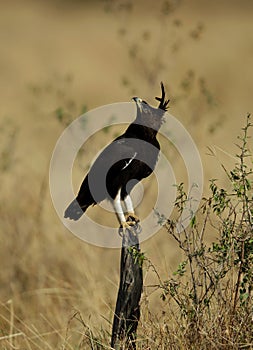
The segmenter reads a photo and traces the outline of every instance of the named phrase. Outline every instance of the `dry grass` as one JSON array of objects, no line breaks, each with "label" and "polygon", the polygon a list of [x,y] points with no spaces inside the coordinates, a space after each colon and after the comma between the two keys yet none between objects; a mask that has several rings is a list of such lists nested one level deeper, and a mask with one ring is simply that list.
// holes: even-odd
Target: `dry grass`
[{"label": "dry grass", "polygon": [[[217,159],[229,167],[235,160],[227,154],[235,154],[233,143],[243,123],[243,116],[252,109],[253,69],[251,2],[221,2],[217,5],[194,1],[185,2],[161,23],[159,15],[159,6],[154,10],[152,2],[139,3],[131,14],[106,12],[103,2],[69,5],[68,3],[23,1],[1,2],[0,21],[1,44],[0,71],[1,76],[0,149],[1,154],[0,251],[1,260],[0,281],[0,348],[5,349],[85,349],[108,348],[113,313],[118,285],[119,251],[91,246],[75,238],[63,227],[53,208],[48,188],[48,167],[53,148],[64,127],[56,117],[56,110],[62,108],[68,118],[73,119],[81,113],[84,105],[89,109],[112,102],[127,101],[135,94],[150,100],[156,94],[160,80],[166,82],[172,100],[170,112],[181,120],[192,135],[201,153],[206,179],[217,177],[223,184],[225,177],[214,158],[207,155],[207,146],[216,146]],[[140,349],[188,349],[187,330],[177,321],[177,309],[163,303],[159,297],[160,291],[150,293],[148,289],[144,295],[139,339],[146,339],[139,344]],[[172,238],[168,236],[165,230],[161,230],[157,235],[141,246],[158,270],[162,280],[175,270],[181,259],[181,254]],[[200,326],[199,341],[202,349],[218,348],[212,344],[215,335],[222,349],[233,349],[233,345],[225,342],[233,331],[227,323],[230,312],[228,307],[221,318],[214,307],[211,319]],[[185,180],[180,178],[182,164],[172,151],[172,164],[180,182]],[[156,282],[155,277],[148,271],[145,281],[146,286]],[[75,179],[78,185],[83,175],[81,169],[77,169]],[[136,45],[140,47],[137,58],[133,57]],[[139,213],[145,213],[144,202]],[[154,79],[153,68],[159,69]],[[122,29],[127,28],[127,36],[123,35]],[[144,58],[147,69],[142,70]],[[94,207],[94,217],[99,214]],[[150,38],[149,45],[143,38]],[[160,70],[160,62],[166,67]]]}]

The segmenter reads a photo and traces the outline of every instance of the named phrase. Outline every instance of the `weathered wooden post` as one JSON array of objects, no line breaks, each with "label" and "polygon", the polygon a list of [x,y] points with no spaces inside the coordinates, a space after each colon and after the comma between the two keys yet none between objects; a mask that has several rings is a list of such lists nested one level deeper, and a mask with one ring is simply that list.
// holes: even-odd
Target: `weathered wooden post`
[{"label": "weathered wooden post", "polygon": [[113,324],[111,343],[111,347],[117,350],[124,349],[136,349],[136,333],[140,316],[140,299],[142,291],[143,283],[142,261],[143,256],[140,251],[139,244],[138,232],[140,229],[140,225],[135,225],[132,230],[127,230],[123,236],[122,241],[120,275],[120,281]]}]

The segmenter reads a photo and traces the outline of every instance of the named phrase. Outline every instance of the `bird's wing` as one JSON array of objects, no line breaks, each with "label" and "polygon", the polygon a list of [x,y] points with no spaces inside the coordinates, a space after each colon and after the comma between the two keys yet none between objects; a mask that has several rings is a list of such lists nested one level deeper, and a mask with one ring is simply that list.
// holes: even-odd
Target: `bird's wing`
[{"label": "bird's wing", "polygon": [[[123,183],[123,177],[129,169],[133,164],[133,160],[138,156],[138,151],[136,143],[131,139],[119,137],[106,147],[98,156],[91,167],[88,176],[88,181],[90,190],[94,198],[95,202],[99,202],[108,197],[107,186],[110,182],[110,188],[114,190],[109,194],[114,196],[116,194],[114,192],[118,190],[122,181]],[[81,186],[80,193],[82,190]]]},{"label": "bird's wing", "polygon": [[104,149],[97,158],[93,164],[90,171],[92,171],[95,169],[101,171],[107,169],[107,172],[112,166],[116,167],[119,172],[125,170],[138,155],[138,149],[137,142],[131,139],[124,138],[120,138],[115,140]]}]

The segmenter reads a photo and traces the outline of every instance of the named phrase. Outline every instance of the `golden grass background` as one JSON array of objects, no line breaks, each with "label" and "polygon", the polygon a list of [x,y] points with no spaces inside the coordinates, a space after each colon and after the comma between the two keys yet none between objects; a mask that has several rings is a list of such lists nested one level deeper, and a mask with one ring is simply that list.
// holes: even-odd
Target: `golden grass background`
[{"label": "golden grass background", "polygon": [[[106,1],[85,2],[15,0],[10,2],[0,1],[0,35],[1,39],[0,72],[0,149],[1,153],[0,252],[1,259],[0,282],[0,340],[3,348],[54,348],[75,343],[81,324],[73,324],[74,331],[66,336],[69,321],[75,310],[79,310],[86,325],[99,334],[101,326],[109,332],[117,293],[119,266],[119,250],[103,249],[89,245],[76,238],[64,228],[53,208],[48,187],[48,168],[53,148],[65,125],[57,120],[56,110],[62,108],[69,119],[74,119],[80,115],[84,105],[89,109],[109,103],[127,101],[135,94],[153,103],[153,97],[159,95],[159,82],[163,80],[171,97],[170,112],[182,122],[193,137],[201,153],[205,176],[205,192],[208,187],[208,179],[215,178],[225,181],[219,165],[219,160],[229,166],[234,160],[236,137],[244,124],[246,112],[252,112],[253,70],[253,46],[252,3],[248,1],[230,1],[212,2],[191,0],[182,2],[169,15],[161,16],[162,2],[139,1],[129,10]],[[173,271],[180,260],[180,255],[174,242],[162,231],[142,245],[142,249],[157,267],[163,279]],[[159,313],[162,307],[159,301],[159,295],[152,295],[150,299],[152,312]],[[182,162],[172,155],[172,163],[180,180]],[[208,155],[207,145],[211,147],[218,153],[216,159]],[[75,176],[77,187],[81,181],[83,174],[79,168]],[[99,215],[94,207],[94,216]]]}]

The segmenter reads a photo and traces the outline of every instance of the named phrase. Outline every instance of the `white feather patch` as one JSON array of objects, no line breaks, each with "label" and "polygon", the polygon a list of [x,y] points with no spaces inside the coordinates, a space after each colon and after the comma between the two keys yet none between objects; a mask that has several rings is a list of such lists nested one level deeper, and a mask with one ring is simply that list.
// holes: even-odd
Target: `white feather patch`
[{"label": "white feather patch", "polygon": [[124,212],[121,205],[121,189],[120,189],[115,199],[113,205],[114,203],[114,207],[120,222],[121,223],[125,222],[126,220],[124,214]]},{"label": "white feather patch", "polygon": [[120,170],[122,170],[126,169],[135,158],[137,154],[137,152],[135,152],[133,156],[130,160],[126,162],[125,166]]},{"label": "white feather patch", "polygon": [[124,201],[126,208],[127,212],[130,213],[134,213],[134,211],[132,201],[130,195],[127,195],[124,200]]}]

